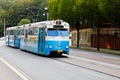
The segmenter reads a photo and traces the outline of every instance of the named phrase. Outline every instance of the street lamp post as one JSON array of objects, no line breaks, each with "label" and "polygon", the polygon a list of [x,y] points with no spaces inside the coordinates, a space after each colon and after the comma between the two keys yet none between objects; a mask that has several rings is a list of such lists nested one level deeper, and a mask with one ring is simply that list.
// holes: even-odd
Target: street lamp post
[{"label": "street lamp post", "polygon": [[5,17],[4,19],[4,38],[5,36]]},{"label": "street lamp post", "polygon": [[45,9],[47,12],[46,11],[47,22],[49,20],[49,16],[48,9],[46,6]]},{"label": "street lamp post", "polygon": [[49,19],[49,13],[47,11],[47,22]]}]

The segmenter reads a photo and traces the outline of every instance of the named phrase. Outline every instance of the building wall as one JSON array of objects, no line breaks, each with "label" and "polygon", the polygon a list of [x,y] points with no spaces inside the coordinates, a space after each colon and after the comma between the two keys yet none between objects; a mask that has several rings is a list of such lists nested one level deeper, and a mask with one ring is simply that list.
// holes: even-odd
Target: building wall
[{"label": "building wall", "polygon": [[[119,28],[107,27],[101,27],[100,30],[100,36],[99,34],[100,40],[99,38],[100,42],[99,44],[101,45],[98,47],[102,48],[106,48],[109,49],[107,48],[111,49],[120,50],[119,41],[120,43],[119,39],[120,41],[120,28],[118,27]],[[82,47],[97,47],[97,29],[91,28],[84,29],[86,28],[82,29],[80,29],[79,32],[80,37],[79,35],[80,38],[79,41],[79,46]],[[71,36],[72,34],[71,41],[71,46],[77,46],[77,30],[73,29],[75,30],[71,30]],[[109,47],[108,45],[109,43]]]},{"label": "building wall", "polygon": [[120,28],[116,28],[110,27],[112,28],[101,28],[100,30],[100,34],[103,35],[107,34],[110,35],[114,35],[116,32],[119,37],[120,35]]},{"label": "building wall", "polygon": [[[80,37],[79,35],[80,38],[79,41],[79,46],[82,47],[87,47],[91,46],[91,36],[92,32],[93,32],[91,28],[87,28],[89,29],[80,29],[79,32]],[[77,44],[77,32],[78,31],[74,30],[72,31],[71,32],[72,36],[71,40],[72,46],[76,46]]]}]

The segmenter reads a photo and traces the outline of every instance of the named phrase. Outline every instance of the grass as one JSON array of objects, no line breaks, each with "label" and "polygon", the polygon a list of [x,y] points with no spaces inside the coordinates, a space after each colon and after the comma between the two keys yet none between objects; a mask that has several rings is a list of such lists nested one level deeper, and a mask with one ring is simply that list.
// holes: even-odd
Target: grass
[{"label": "grass", "polygon": [[78,48],[74,47],[70,47],[73,48],[82,50],[89,51],[98,52],[102,53],[111,54],[120,55],[120,51],[107,49],[101,49],[100,47],[100,51],[97,51],[97,48],[85,47]]}]

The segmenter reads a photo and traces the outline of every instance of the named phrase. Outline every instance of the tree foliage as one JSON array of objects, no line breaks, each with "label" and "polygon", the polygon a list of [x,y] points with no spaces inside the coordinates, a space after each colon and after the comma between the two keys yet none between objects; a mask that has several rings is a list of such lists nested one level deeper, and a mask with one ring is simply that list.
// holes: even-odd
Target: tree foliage
[{"label": "tree foliage", "polygon": [[74,0],[49,0],[48,3],[49,10],[50,18],[51,19],[62,19],[72,23],[73,20],[71,19],[75,16],[71,15],[73,14],[73,10],[72,9],[74,4]]},{"label": "tree foliage", "polygon": [[117,26],[119,26],[120,24],[120,0],[110,0],[112,1],[106,0],[100,0],[97,2],[99,2],[98,6],[101,13],[106,19],[108,21]]},{"label": "tree foliage", "polygon": [[28,18],[31,22],[34,22],[44,20],[44,18],[42,14],[46,12],[45,11],[44,9],[47,5],[47,0],[0,0],[0,20],[3,24],[3,18],[7,19],[6,20],[6,26],[13,26],[17,25],[20,20],[24,18]]},{"label": "tree foliage", "polygon": [[17,24],[20,25],[29,24],[30,22],[30,20],[28,19],[21,19],[21,21]]},{"label": "tree foliage", "polygon": [[[78,25],[82,17],[83,24],[87,19],[87,23],[89,26],[93,26],[94,24],[98,25],[102,24],[103,21],[108,21],[108,22],[112,21],[114,25],[115,24],[118,24],[119,26],[120,22],[120,0],[111,0],[113,1],[107,0],[49,0],[48,4],[49,8],[50,17],[51,19],[55,19],[58,18],[63,19],[69,22],[70,22],[70,24],[73,24],[75,22],[77,22]],[[71,23],[72,21],[73,23]]]},{"label": "tree foliage", "polygon": [[59,18],[58,11],[59,1],[61,0],[49,0],[49,4],[48,2],[49,6],[49,11],[50,19],[58,19]]}]

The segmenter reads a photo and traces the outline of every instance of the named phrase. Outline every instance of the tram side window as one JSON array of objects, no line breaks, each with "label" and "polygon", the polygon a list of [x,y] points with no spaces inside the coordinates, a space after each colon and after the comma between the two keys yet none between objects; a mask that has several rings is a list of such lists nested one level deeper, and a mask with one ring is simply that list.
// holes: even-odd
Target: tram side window
[{"label": "tram side window", "polygon": [[6,35],[9,35],[9,30],[7,30],[6,33]]},{"label": "tram side window", "polygon": [[33,35],[33,29],[31,27],[28,31],[28,33],[29,35]]},{"label": "tram side window", "polygon": [[10,35],[14,35],[14,31],[12,29],[10,32]]},{"label": "tram side window", "polygon": [[33,31],[34,29],[34,35],[38,35],[38,28],[34,28]]},{"label": "tram side window", "polygon": [[20,30],[18,30],[18,35],[20,35]]},{"label": "tram side window", "polygon": [[28,31],[30,31],[26,29],[25,32],[25,38],[28,38]]},{"label": "tram side window", "polygon": [[38,29],[36,28],[31,28],[28,30],[28,34],[31,35],[38,35]]},{"label": "tram side window", "polygon": [[20,35],[24,35],[24,29],[22,29],[20,33],[22,34]]}]

